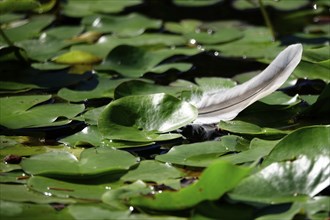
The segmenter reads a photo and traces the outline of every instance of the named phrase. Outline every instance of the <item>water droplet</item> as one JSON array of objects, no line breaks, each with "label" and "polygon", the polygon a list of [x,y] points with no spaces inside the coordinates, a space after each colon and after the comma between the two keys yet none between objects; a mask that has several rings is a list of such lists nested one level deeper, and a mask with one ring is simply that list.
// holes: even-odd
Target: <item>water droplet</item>
[{"label": "water droplet", "polygon": [[169,48],[173,50],[176,49],[176,46],[173,45]]},{"label": "water droplet", "polygon": [[313,7],[314,10],[317,10],[318,7],[317,4],[314,4]]},{"label": "water droplet", "polygon": [[225,147],[225,150],[228,151],[230,149],[227,147]]},{"label": "water droplet", "polygon": [[207,32],[209,35],[213,34],[214,33],[212,29],[208,29]]},{"label": "water droplet", "polygon": [[247,56],[245,55],[241,57],[243,58],[241,59],[247,59]]},{"label": "water droplet", "polygon": [[48,192],[44,192],[44,195],[47,196],[52,196],[52,193]]},{"label": "water droplet", "polygon": [[189,42],[189,44],[195,45],[197,41],[194,39],[190,39]]},{"label": "water droplet", "polygon": [[197,48],[198,49],[202,51],[205,51],[205,48],[200,45],[198,45]]},{"label": "water droplet", "polygon": [[132,213],[134,211],[134,207],[132,206],[130,206],[129,209]]},{"label": "water droplet", "polygon": [[92,24],[93,27],[100,27],[101,25],[101,18],[99,17],[95,19]]},{"label": "water droplet", "polygon": [[106,191],[107,190],[111,190],[112,189],[111,186],[105,186]]},{"label": "water droplet", "polygon": [[215,51],[217,52],[214,52],[214,56],[219,56],[219,52]]},{"label": "water droplet", "polygon": [[165,165],[170,166],[172,166],[172,163],[168,162],[166,162]]}]

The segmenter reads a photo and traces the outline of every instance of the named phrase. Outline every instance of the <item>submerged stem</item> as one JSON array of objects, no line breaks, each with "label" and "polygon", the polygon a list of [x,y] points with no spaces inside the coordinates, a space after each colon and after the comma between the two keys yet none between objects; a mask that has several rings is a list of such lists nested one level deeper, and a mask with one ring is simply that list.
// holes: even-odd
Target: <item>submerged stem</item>
[{"label": "submerged stem", "polygon": [[261,11],[266,24],[270,31],[272,36],[272,40],[274,41],[276,40],[276,36],[273,26],[271,22],[268,14],[263,4],[263,1],[262,0],[258,0],[259,6]]}]

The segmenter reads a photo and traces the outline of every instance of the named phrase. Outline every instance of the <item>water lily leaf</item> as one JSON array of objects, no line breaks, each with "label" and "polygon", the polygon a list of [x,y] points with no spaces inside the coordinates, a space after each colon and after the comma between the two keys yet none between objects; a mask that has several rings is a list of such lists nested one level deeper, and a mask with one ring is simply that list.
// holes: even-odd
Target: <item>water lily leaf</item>
[{"label": "water lily leaf", "polygon": [[161,94],[147,95],[140,95],[123,97],[110,103],[104,110],[99,117],[98,126],[101,133],[108,139],[133,141],[140,142],[145,142],[165,140],[181,137],[177,134],[160,134],[163,133],[170,132],[183,126],[194,120],[197,116],[197,109],[188,103],[166,94],[160,93]]},{"label": "water lily leaf", "polygon": [[69,51],[69,52],[62,54],[52,59],[54,62],[64,64],[90,64],[97,63],[101,61],[101,58],[98,57],[92,54],[82,51]]},{"label": "water lily leaf", "polygon": [[59,90],[58,95],[60,97],[69,101],[76,102],[88,100],[96,98],[113,98],[114,94],[114,91],[117,86],[123,82],[127,81],[129,79],[111,79],[107,77],[97,76],[96,76],[91,79],[87,81],[85,81],[77,85],[73,91],[73,89],[63,88]]},{"label": "water lily leaf", "polygon": [[[196,41],[197,44],[217,44],[224,43],[236,40],[242,37],[244,37],[243,36],[242,32],[235,28],[222,28],[214,33],[202,32],[193,32],[185,34],[184,35],[190,42],[194,42]],[[196,40],[195,41],[191,41],[194,40]]]},{"label": "water lily leaf", "polygon": [[197,7],[206,6],[212,5],[223,1],[224,0],[206,0],[202,1],[198,0],[174,0],[174,3],[179,6]]},{"label": "water lily leaf", "polygon": [[48,62],[44,62],[46,63],[35,63],[31,64],[31,68],[32,67],[39,70],[60,70],[70,67],[70,65],[63,64],[59,64]]},{"label": "water lily leaf", "polygon": [[181,20],[179,23],[173,22],[166,22],[164,26],[166,30],[170,31],[174,33],[188,33],[195,32],[202,23],[200,22],[202,21],[187,19],[183,19],[185,20]]},{"label": "water lily leaf", "polygon": [[24,172],[20,171],[13,171],[11,172],[2,172],[0,176],[0,183],[17,183],[21,184],[26,183],[28,178],[30,178]]},{"label": "water lily leaf", "polygon": [[[0,98],[0,110],[1,114],[6,117],[1,117],[0,124],[8,128],[15,129],[29,127],[38,127],[53,126],[70,123],[69,119],[72,118],[84,110],[84,105],[80,105],[64,103],[49,104],[37,106],[34,106],[50,99],[52,97],[49,95],[31,95],[29,96],[16,96],[6,97]],[[55,121],[60,117],[64,117],[67,119],[60,121]]]},{"label": "water lily leaf", "polygon": [[302,59],[313,63],[317,63],[328,60],[330,59],[330,53],[329,55],[330,46],[323,46],[325,47],[316,48],[306,49],[303,54],[303,58]]},{"label": "water lily leaf", "polygon": [[329,73],[330,61],[325,61],[325,63],[313,63],[302,60],[293,73],[296,77],[301,78],[313,80],[314,79],[320,79],[328,83],[330,82],[330,77]]},{"label": "water lily leaf", "polygon": [[258,125],[242,121],[234,120],[230,121],[222,121],[218,124],[219,128],[233,133],[245,134],[252,135],[257,135],[276,136],[280,136],[280,137],[285,135],[289,132],[271,128],[263,128],[258,126]]},{"label": "water lily leaf", "polygon": [[137,180],[142,180],[147,182],[151,182],[162,183],[166,180],[180,178],[183,174],[178,170],[172,166],[168,164],[164,164],[153,160],[145,160],[141,162],[140,162],[139,166],[136,168],[130,171],[121,177],[121,180],[133,182]]},{"label": "water lily leaf", "polygon": [[304,155],[294,161],[280,162],[273,163],[256,173],[242,180],[238,186],[229,194],[232,199],[252,202],[252,201],[272,204],[299,201],[304,201],[307,196],[314,196],[328,186],[329,186],[330,169],[330,161],[329,156],[320,155],[310,159]]},{"label": "water lily leaf", "polygon": [[80,154],[80,158],[79,160],[72,154],[66,151],[58,151],[50,152],[33,156],[29,158],[24,158],[21,164],[24,171],[31,174],[36,175],[44,175],[77,176],[84,176],[93,175],[112,172],[120,172],[128,169],[135,164],[137,159],[129,153],[124,151],[109,149],[111,148],[90,148],[85,150]]},{"label": "water lily leaf", "polygon": [[288,211],[279,214],[275,214],[265,215],[255,219],[257,220],[272,220],[274,219],[289,220],[293,219],[295,215],[297,215],[303,213],[310,219],[322,219],[322,218],[326,219],[328,215],[327,213],[330,211],[330,198],[321,196],[319,197],[315,197],[306,201],[306,202],[294,202]]},{"label": "water lily leaf", "polygon": [[98,119],[100,115],[104,110],[106,106],[102,106],[100,107],[94,108],[87,111],[80,117],[84,120],[86,124],[91,125],[97,125],[98,121]]},{"label": "water lily leaf", "polygon": [[40,3],[38,1],[34,0],[22,0],[18,1],[12,0],[4,0],[0,2],[0,13],[6,13],[14,11],[24,11],[28,10],[37,9],[40,5]]},{"label": "water lily leaf", "polygon": [[330,125],[324,126],[319,125],[319,126],[304,127],[297,130],[291,133],[282,139],[275,147],[263,163],[266,165],[277,161],[292,160],[302,155],[305,155],[306,157],[311,158],[317,157],[320,155],[330,155],[330,148],[329,150],[330,142]]},{"label": "water lily leaf", "polygon": [[35,191],[49,196],[49,198],[55,197],[66,198],[73,198],[89,200],[94,200],[96,201],[101,199],[102,194],[110,190],[111,190],[113,184],[109,183],[110,184],[102,184],[98,185],[94,184],[86,184],[66,182],[61,180],[59,180],[38,176],[32,176],[28,181],[27,186],[32,190],[31,192]]},{"label": "water lily leaf", "polygon": [[[286,2],[278,1],[265,1],[264,4],[266,6],[272,6],[278,9],[283,10],[294,10],[302,7],[307,5],[310,2],[307,0],[301,0],[299,1],[290,1]],[[243,10],[245,9],[258,8],[259,6],[258,2],[256,1],[250,1],[240,0],[236,0],[233,5],[234,5],[235,8]]]},{"label": "water lily leaf", "polygon": [[66,41],[55,39],[57,38],[49,37],[44,37],[46,38],[38,39],[32,39],[21,41],[17,44],[18,46],[22,48],[26,51],[27,55],[30,59],[42,62],[44,62],[55,56],[53,55],[59,52],[66,47],[73,44],[74,43]]},{"label": "water lily leaf", "polygon": [[224,160],[230,162],[234,164],[240,164],[248,162],[253,162],[258,161],[267,156],[276,145],[279,142],[276,140],[266,140],[255,138],[250,142],[250,144],[249,149],[238,153],[230,154],[221,156],[219,159]]},{"label": "water lily leaf", "polygon": [[23,14],[9,13],[2,13],[0,16],[1,23],[4,24],[9,23],[14,21],[23,19],[24,17],[24,15]]},{"label": "water lily leaf", "polygon": [[143,0],[135,0],[117,1],[113,1],[109,6],[105,6],[105,4],[104,0],[94,0],[93,2],[87,1],[73,0],[69,0],[65,5],[64,3],[63,13],[68,16],[75,17],[82,17],[94,14],[101,13],[116,13],[120,12],[126,7],[137,5],[143,2],[141,1]]},{"label": "water lily leaf", "polygon": [[79,34],[83,32],[84,28],[79,26],[58,26],[60,27],[55,27],[45,31],[44,33],[48,36],[50,36],[54,38],[61,39],[59,40],[69,39],[79,35]]},{"label": "water lily leaf", "polygon": [[271,94],[259,100],[259,101],[269,105],[295,105],[299,103],[300,103],[299,97],[298,94],[292,97],[285,94],[285,93],[278,91],[276,91]]},{"label": "water lily leaf", "polygon": [[180,190],[181,191],[175,192],[163,192],[152,196],[144,197],[136,197],[132,199],[130,203],[137,206],[145,207],[154,209],[159,210],[176,210],[185,209],[193,206],[203,201],[208,200],[215,200],[219,198],[224,194],[236,186],[244,177],[250,173],[250,168],[239,167],[222,161],[217,161],[204,170],[198,182]]},{"label": "water lily leaf", "polygon": [[157,155],[155,159],[160,161],[174,164],[190,166],[199,167],[206,167],[211,164],[214,160],[218,159],[220,156],[230,152],[236,151],[240,151],[248,149],[248,142],[242,138],[233,135],[231,136],[226,136],[222,137],[220,141],[208,141],[200,143],[186,144],[172,147],[168,153],[160,155]]},{"label": "water lily leaf", "polygon": [[195,78],[195,82],[198,84],[200,89],[202,89],[203,92],[209,92],[220,89],[224,89],[224,90],[235,86],[237,83],[231,79],[218,77],[202,77],[200,78]]},{"label": "water lily leaf", "polygon": [[47,203],[65,203],[63,204],[71,203],[75,203],[75,200],[67,198],[51,197],[47,195],[31,191],[24,185],[2,184],[0,184],[0,187],[1,199],[3,200],[15,202],[25,202],[42,203],[40,204]]},{"label": "water lily leaf", "polygon": [[149,33],[144,34],[128,38],[122,38],[117,36],[111,35],[107,35],[103,36],[99,39],[97,43],[90,45],[73,45],[70,50],[79,50],[88,52],[96,55],[102,58],[104,58],[108,55],[111,50],[120,45],[139,46],[151,46],[155,45],[160,46],[171,46],[173,47],[178,45],[182,45],[186,44],[186,40],[183,36],[165,34]]},{"label": "water lily leaf", "polygon": [[142,34],[145,30],[150,28],[157,29],[161,27],[161,20],[151,19],[139,14],[134,13],[124,16],[97,15],[82,18],[82,24],[85,25],[88,31],[96,31],[102,33],[112,33],[118,36],[124,37],[128,37],[135,36]]},{"label": "water lily leaf", "polygon": [[125,96],[134,95],[143,95],[159,93],[164,93],[169,94],[174,96],[178,96],[182,91],[186,89],[187,90],[190,88],[186,87],[172,86],[168,86],[156,85],[156,84],[145,81],[139,80],[130,80],[132,81],[127,81],[122,83],[118,86],[116,88],[114,94],[115,92],[115,98],[117,99]]},{"label": "water lily leaf", "polygon": [[163,73],[172,69],[182,72],[188,71],[188,70],[192,68],[193,65],[188,63],[171,63],[167,64],[164,64],[154,67],[150,70],[150,72],[157,73]]},{"label": "water lily leaf", "polygon": [[70,220],[74,220],[74,218],[66,212],[66,210],[59,211],[55,210],[52,206],[44,204],[21,203],[13,202],[2,200],[1,199],[0,206],[0,216],[1,218],[10,220],[13,219],[28,219],[43,220],[47,219],[58,220],[63,219]]},{"label": "water lily leaf", "polygon": [[[38,36],[42,29],[43,29],[51,23],[53,22],[54,18],[54,16],[50,15],[38,15],[40,16],[35,16],[30,19],[22,24],[22,25],[16,27],[5,29],[4,31],[7,36],[11,41],[16,42],[24,40],[33,38],[34,37],[38,37]],[[0,43],[5,43],[1,35],[0,37]]]},{"label": "water lily leaf", "polygon": [[122,74],[129,77],[139,77],[150,71],[155,67],[162,61],[172,56],[177,55],[193,55],[198,53],[198,49],[189,49],[185,48],[171,49],[147,50],[142,48],[124,45],[121,45],[112,50],[104,62],[100,65],[95,67],[98,70],[113,70]]}]

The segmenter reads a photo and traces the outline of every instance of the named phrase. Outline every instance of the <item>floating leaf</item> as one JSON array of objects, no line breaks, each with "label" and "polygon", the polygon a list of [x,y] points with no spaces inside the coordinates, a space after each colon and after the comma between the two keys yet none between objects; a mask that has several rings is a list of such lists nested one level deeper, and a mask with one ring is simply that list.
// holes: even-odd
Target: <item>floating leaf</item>
[{"label": "floating leaf", "polygon": [[96,31],[102,33],[112,33],[118,36],[125,37],[136,36],[141,34],[147,29],[153,28],[155,29],[161,27],[161,21],[159,20],[151,19],[139,14],[133,13],[128,15],[122,16],[99,15],[87,17],[83,17],[82,24],[86,26],[88,31]]},{"label": "floating leaf", "polygon": [[222,137],[221,141],[208,141],[200,143],[187,144],[183,145],[175,146],[169,150],[166,154],[158,155],[155,159],[157,160],[174,164],[190,166],[202,167],[206,167],[212,162],[220,157],[220,156],[230,152],[237,151],[246,150],[249,144],[242,138],[235,136],[225,136],[227,137]]},{"label": "floating leaf", "polygon": [[207,6],[215,4],[224,1],[222,0],[206,0],[202,1],[198,0],[174,0],[174,3],[179,6],[198,7]]},{"label": "floating leaf", "polygon": [[196,109],[191,105],[172,96],[160,93],[161,94],[147,95],[140,95],[123,97],[110,103],[103,111],[99,118],[98,125],[100,132],[108,139],[133,141],[140,142],[145,142],[165,140],[181,137],[177,134],[163,134],[165,133],[179,128],[187,124],[195,119],[197,115]]},{"label": "floating leaf", "polygon": [[15,202],[30,202],[43,204],[46,203],[65,203],[63,204],[71,203],[75,203],[75,200],[67,198],[65,198],[51,197],[45,194],[43,194],[31,191],[24,185],[1,184],[0,184],[0,191],[1,199],[3,200]]},{"label": "floating leaf", "polygon": [[104,0],[93,0],[93,2],[87,1],[74,0],[70,0],[65,3],[68,3],[64,5],[63,12],[65,15],[73,17],[83,17],[89,15],[100,13],[116,13],[120,12],[126,7],[137,5],[143,2],[141,1],[143,0],[133,0],[119,1],[115,1],[111,2],[111,7],[105,7]]},{"label": "floating leaf", "polygon": [[69,39],[74,37],[80,34],[84,29],[83,27],[77,26],[61,26],[59,27],[55,27],[45,31],[44,33],[48,36],[50,36],[54,38],[63,40],[65,39]]},{"label": "floating leaf", "polygon": [[12,0],[4,0],[0,2],[0,13],[6,13],[14,11],[24,11],[28,10],[37,9],[40,5],[40,3],[38,1],[34,0],[22,0],[18,1]]},{"label": "floating leaf", "polygon": [[[49,95],[32,95],[28,96],[18,96],[6,97],[0,98],[0,111],[3,116],[6,116],[0,118],[0,124],[8,128],[15,129],[29,127],[40,127],[60,125],[69,123],[71,118],[82,112],[84,109],[84,105],[78,105],[63,103],[51,104],[34,106],[50,99],[52,97]],[[60,117],[64,117],[67,119],[60,121],[55,121]]]},{"label": "floating leaf", "polygon": [[123,45],[119,46],[112,50],[104,62],[100,65],[95,68],[101,70],[113,70],[119,73],[129,77],[139,77],[143,75],[147,72],[151,72],[160,62],[172,56],[177,55],[193,55],[199,52],[195,49],[180,48],[176,49],[146,50],[142,48],[130,46]]},{"label": "floating leaf", "polygon": [[79,199],[95,201],[100,200],[102,195],[106,192],[112,189],[113,183],[105,184],[89,184],[77,183],[67,182],[60,180],[53,179],[39,176],[32,176],[28,181],[27,185],[31,190],[50,196],[49,198],[55,197],[64,198],[75,198]]},{"label": "floating leaf", "polygon": [[82,101],[89,100],[95,98],[113,98],[114,94],[114,91],[117,86],[123,82],[127,81],[127,79],[112,79],[105,77],[97,76],[87,81],[85,81],[75,87],[75,90],[66,88],[59,89],[58,96],[69,101],[77,102]]},{"label": "floating leaf", "polygon": [[[22,25],[16,27],[5,29],[4,32],[11,41],[16,42],[24,40],[33,38],[34,37],[38,37],[38,36],[42,29],[43,29],[51,23],[52,23],[55,17],[51,15],[38,15],[40,16],[35,16],[30,19],[22,24]],[[0,38],[0,42],[4,42],[4,41],[1,35]]]},{"label": "floating leaf", "polygon": [[304,127],[293,132],[289,134],[280,141],[275,147],[263,163],[268,164],[278,161],[293,160],[301,155],[311,158],[317,157],[320,155],[330,155],[330,148],[329,150],[330,142],[330,125],[324,126],[319,125],[319,126]]},{"label": "floating leaf", "polygon": [[57,63],[66,64],[90,64],[97,63],[101,61],[101,58],[98,57],[92,54],[82,51],[71,51],[66,53],[65,53],[54,58],[52,60]]},{"label": "floating leaf", "polygon": [[164,24],[166,30],[176,33],[188,33],[195,32],[202,23],[200,22],[202,21],[187,19],[183,20],[182,19],[179,23],[173,22],[166,22],[165,25]]},{"label": "floating leaf", "polygon": [[175,192],[164,192],[150,196],[140,197],[136,197],[131,200],[131,204],[142,207],[150,208],[158,210],[180,210],[188,208],[193,206],[203,201],[208,200],[215,200],[220,198],[224,194],[228,191],[235,187],[245,176],[249,174],[250,169],[236,166],[222,161],[218,161],[209,166],[202,174],[198,182],[180,190],[181,191]]},{"label": "floating leaf", "polygon": [[58,220],[62,219],[69,220],[73,220],[75,219],[64,210],[60,211],[60,212],[55,210],[52,206],[44,204],[22,203],[11,202],[3,200],[1,200],[0,205],[0,217],[6,219],[10,220],[11,219],[26,219],[43,220],[47,219]]},{"label": "floating leaf", "polygon": [[65,151],[58,151],[50,152],[33,156],[29,158],[25,158],[21,163],[23,170],[28,173],[35,175],[42,175],[65,176],[82,176],[95,175],[105,173],[114,172],[112,173],[121,172],[128,169],[136,163],[137,159],[128,152],[106,148],[90,148],[83,151],[80,155],[79,161],[74,155],[69,153]]},{"label": "floating leaf", "polygon": [[133,182],[137,180],[142,180],[148,182],[164,183],[162,182],[169,179],[174,179],[182,177],[182,173],[178,170],[172,166],[168,164],[164,164],[156,161],[150,160],[146,160],[141,162],[140,162],[139,166],[135,169],[129,171],[129,172],[120,178],[122,179],[120,180]]},{"label": "floating leaf", "polygon": [[224,43],[236,40],[242,37],[244,37],[243,36],[242,32],[235,28],[223,28],[213,33],[202,32],[196,33],[197,32],[186,33],[184,36],[191,42],[195,42],[195,40],[197,44],[217,44]]},{"label": "floating leaf", "polygon": [[329,186],[330,170],[330,160],[329,156],[320,155],[310,159],[304,155],[293,161],[281,162],[273,163],[256,173],[242,180],[238,186],[229,194],[232,199],[238,200],[259,202],[272,204],[299,201],[304,201],[307,196],[314,196],[328,186]]}]

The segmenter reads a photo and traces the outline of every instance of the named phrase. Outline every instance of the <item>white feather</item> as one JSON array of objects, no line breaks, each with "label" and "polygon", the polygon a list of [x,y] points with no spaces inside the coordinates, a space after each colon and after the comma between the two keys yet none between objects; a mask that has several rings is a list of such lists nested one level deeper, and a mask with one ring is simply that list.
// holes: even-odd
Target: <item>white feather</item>
[{"label": "white feather", "polygon": [[227,121],[236,118],[237,114],[256,101],[268,95],[278,89],[288,78],[299,63],[301,59],[303,49],[301,44],[295,44],[288,47],[280,53],[264,71],[248,81],[242,84],[226,90],[220,90],[209,93],[208,92],[192,100],[191,103],[197,107],[199,112],[198,117],[194,122],[196,124],[206,124],[217,123],[221,120]]}]

